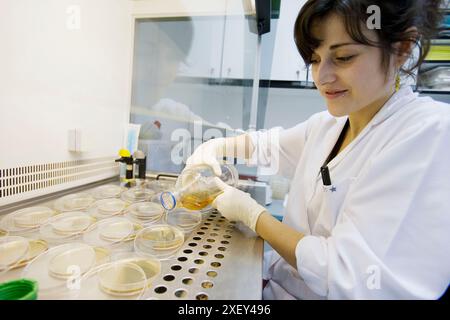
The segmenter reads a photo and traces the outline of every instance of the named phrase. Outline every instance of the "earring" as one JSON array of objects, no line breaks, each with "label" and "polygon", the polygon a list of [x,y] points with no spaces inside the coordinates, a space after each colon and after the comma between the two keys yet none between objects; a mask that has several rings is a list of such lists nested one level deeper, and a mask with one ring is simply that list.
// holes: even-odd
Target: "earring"
[{"label": "earring", "polygon": [[395,91],[398,92],[400,88],[400,79],[401,81],[400,76],[398,72],[395,80]]}]

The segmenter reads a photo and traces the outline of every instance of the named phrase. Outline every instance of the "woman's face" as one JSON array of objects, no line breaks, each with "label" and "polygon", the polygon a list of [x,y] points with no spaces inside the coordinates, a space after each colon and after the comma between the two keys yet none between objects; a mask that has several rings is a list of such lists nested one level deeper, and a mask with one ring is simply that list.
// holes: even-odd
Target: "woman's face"
[{"label": "woman's face", "polygon": [[[394,66],[392,61],[387,75],[381,65],[382,57],[382,51],[378,48],[357,43],[351,39],[345,28],[343,21],[339,16],[333,14],[314,24],[312,31],[314,36],[322,41],[312,56],[312,73],[315,84],[321,94],[326,100],[328,109],[331,114],[339,117],[357,112],[380,101],[386,101],[386,97],[390,96],[394,91]],[[378,40],[375,32],[365,28],[364,33],[370,40]]]}]

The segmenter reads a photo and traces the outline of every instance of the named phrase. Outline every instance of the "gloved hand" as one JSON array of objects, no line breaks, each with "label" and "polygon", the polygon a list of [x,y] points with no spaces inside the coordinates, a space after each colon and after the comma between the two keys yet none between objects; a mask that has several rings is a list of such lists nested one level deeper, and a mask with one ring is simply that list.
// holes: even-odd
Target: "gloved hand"
[{"label": "gloved hand", "polygon": [[219,161],[223,159],[224,154],[225,144],[225,138],[215,138],[207,141],[200,145],[194,152],[187,160],[185,170],[194,165],[205,164],[211,166],[215,174],[219,177],[222,173]]},{"label": "gloved hand", "polygon": [[231,221],[238,221],[242,222],[252,230],[256,232],[256,224],[259,217],[266,209],[255,201],[249,194],[228,185],[216,177],[216,184],[222,189],[223,193],[216,197],[211,206],[218,210],[224,217]]}]

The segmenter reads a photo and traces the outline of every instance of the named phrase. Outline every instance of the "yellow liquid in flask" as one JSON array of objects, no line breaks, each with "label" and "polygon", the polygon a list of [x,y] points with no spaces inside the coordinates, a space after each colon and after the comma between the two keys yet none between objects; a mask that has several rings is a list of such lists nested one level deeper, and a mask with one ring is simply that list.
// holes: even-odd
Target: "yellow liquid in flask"
[{"label": "yellow liquid in flask", "polygon": [[223,192],[223,191],[219,190],[213,191],[215,192],[208,191],[192,193],[184,195],[180,200],[181,204],[181,206],[187,209],[192,210],[200,210],[211,204],[217,196]]}]

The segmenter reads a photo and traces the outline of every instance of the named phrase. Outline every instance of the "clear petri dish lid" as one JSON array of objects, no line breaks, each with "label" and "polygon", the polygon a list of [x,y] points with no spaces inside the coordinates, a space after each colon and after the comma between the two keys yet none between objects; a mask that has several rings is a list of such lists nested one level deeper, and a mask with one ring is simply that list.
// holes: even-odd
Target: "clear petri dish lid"
[{"label": "clear petri dish lid", "polygon": [[[125,210],[125,217],[132,221],[141,225],[145,227],[154,224],[158,223],[163,215],[164,211],[159,203],[157,204],[150,202],[152,204],[149,206],[144,206],[140,211],[136,211],[136,208],[129,210]],[[135,203],[138,204],[145,204],[148,202],[143,202],[141,203]],[[161,208],[160,210],[158,206]]]},{"label": "clear petri dish lid", "polygon": [[84,232],[92,225],[96,222],[96,219],[84,212],[75,211],[73,212],[67,212],[57,215],[51,219],[44,225],[40,226],[40,234],[42,238],[49,242],[56,243],[71,241],[75,239]]},{"label": "clear petri dish lid", "polygon": [[[22,273],[22,277],[36,280],[39,284],[39,296],[46,298],[62,298],[66,297],[64,293],[69,294],[81,276],[99,264],[99,255],[93,247],[83,243],[70,243],[54,247],[36,257],[26,266]],[[102,264],[105,260],[103,255],[100,255]]]},{"label": "clear petri dish lid", "polygon": [[111,198],[112,199],[104,199],[96,201],[88,210],[89,214],[90,214],[98,219],[108,218],[113,216],[122,214],[126,207],[127,207],[127,203],[123,200]]},{"label": "clear petri dish lid", "polygon": [[149,201],[155,194],[155,192],[151,190],[143,188],[137,187],[128,190],[122,193],[121,198],[123,200],[130,203]]},{"label": "clear petri dish lid", "polygon": [[8,236],[0,238],[0,273],[5,272],[13,268],[20,263],[20,261],[26,257],[29,251],[29,242],[26,238],[18,236]]},{"label": "clear petri dish lid", "polygon": [[117,198],[120,197],[121,193],[126,190],[126,189],[120,186],[114,185],[103,185],[92,189],[91,193],[94,198],[97,199]]},{"label": "clear petri dish lid", "polygon": [[147,286],[149,287],[153,281],[161,272],[161,264],[160,260],[156,257],[151,255],[141,253],[131,252],[120,252],[113,255],[112,260],[115,261],[128,262],[133,263],[139,266],[144,272],[146,276],[147,282]]},{"label": "clear petri dish lid", "polygon": [[124,217],[114,217],[99,221],[90,227],[83,235],[83,241],[94,246],[100,246],[108,248],[116,246],[121,243],[128,241],[133,240],[139,230],[142,229],[142,226]]},{"label": "clear petri dish lid", "polygon": [[93,269],[81,277],[79,287],[75,292],[74,299],[87,300],[103,300],[126,299],[140,299],[146,291],[148,284],[145,272],[141,267],[134,263],[123,261],[116,261],[104,264]]},{"label": "clear petri dish lid", "polygon": [[174,226],[163,224],[159,224],[144,228],[137,234],[134,242],[135,252],[142,254],[147,254],[163,259],[171,257],[184,243],[184,234],[182,230]]},{"label": "clear petri dish lid", "polygon": [[11,213],[7,215],[2,219],[0,223],[0,227],[5,230],[12,234],[25,233],[34,231],[44,224],[52,217],[56,214],[56,211],[44,206],[38,206],[36,207],[31,207],[18,210]]},{"label": "clear petri dish lid", "polygon": [[201,211],[197,211],[189,210],[181,208],[167,212],[164,218],[165,223],[178,227],[186,233],[189,233],[197,227],[202,221],[203,216]]},{"label": "clear petri dish lid", "polygon": [[23,267],[30,263],[34,258],[48,250],[49,247],[47,242],[43,240],[39,239],[33,239],[29,240],[29,249],[27,255],[15,265],[12,269]]},{"label": "clear petri dish lid", "polygon": [[162,216],[164,212],[164,208],[162,207],[160,203],[151,201],[146,201],[144,202],[134,203],[127,208],[127,213],[137,218],[144,219],[142,220],[148,219],[153,220],[158,219]]},{"label": "clear petri dish lid", "polygon": [[152,180],[154,181],[149,181],[144,183],[143,187],[147,189],[149,189],[157,193],[163,192],[166,191],[171,191],[175,189],[175,181],[163,180]]},{"label": "clear petri dish lid", "polygon": [[64,196],[56,200],[54,204],[54,208],[62,212],[71,211],[76,211],[85,210],[91,205],[95,202],[95,198],[91,195],[87,193],[77,193]]}]

